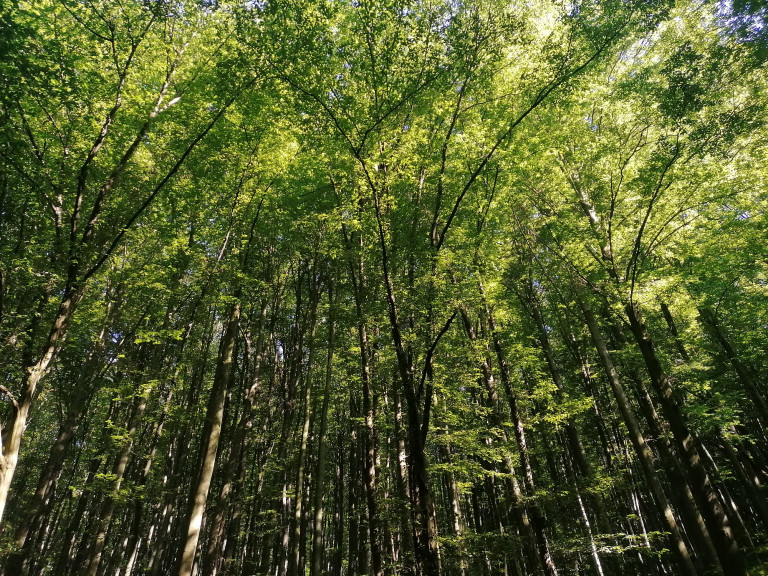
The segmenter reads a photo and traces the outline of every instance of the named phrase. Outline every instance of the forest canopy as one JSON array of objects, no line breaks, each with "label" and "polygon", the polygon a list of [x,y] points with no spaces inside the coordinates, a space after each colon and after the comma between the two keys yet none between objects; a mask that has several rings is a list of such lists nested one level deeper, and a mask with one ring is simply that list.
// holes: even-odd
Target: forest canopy
[{"label": "forest canopy", "polygon": [[213,0],[0,0],[0,575],[551,576],[768,574],[768,92],[768,10],[759,2],[700,0],[314,0],[229,2]]}]

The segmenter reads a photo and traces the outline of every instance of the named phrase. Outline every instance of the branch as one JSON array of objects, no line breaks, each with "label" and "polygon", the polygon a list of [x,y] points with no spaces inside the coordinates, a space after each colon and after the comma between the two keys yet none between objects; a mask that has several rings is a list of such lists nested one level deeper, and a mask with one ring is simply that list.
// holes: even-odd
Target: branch
[{"label": "branch", "polygon": [[102,124],[100,131],[78,173],[75,202],[71,218],[70,234],[71,248],[70,260],[75,256],[75,240],[78,229],[78,223],[88,176],[93,161],[100,151],[117,113],[122,105],[122,93],[127,77],[129,69],[141,40],[148,30],[155,18],[152,18],[138,41],[132,42],[130,52],[121,71],[118,65],[118,84],[116,89],[114,106],[109,110]]},{"label": "branch", "polygon": [[[430,376],[430,382],[427,386],[427,390],[424,401],[424,409],[422,413],[421,433],[422,439],[425,443],[429,428],[430,415],[433,393],[432,385]],[[420,385],[418,396],[420,397],[428,369],[431,363],[432,356],[437,345],[441,338],[447,331],[458,312],[456,309],[436,338],[427,355]]]},{"label": "branch", "polygon": [[436,197],[434,210],[430,233],[430,241],[434,246],[439,240],[436,234],[437,230],[443,192],[448,151],[451,137],[453,133],[461,111],[461,105],[466,89],[466,87],[470,80],[468,75],[463,81],[459,91],[456,103],[441,149],[441,161],[437,184]]},{"label": "branch", "polygon": [[326,103],[322,99],[312,92],[297,84],[293,79],[283,73],[280,77],[291,86],[306,96],[310,98],[319,104],[330,118],[339,132],[345,140],[353,152],[356,152],[356,148],[352,143],[346,131],[341,126],[338,119],[334,113]]},{"label": "branch", "polygon": [[103,35],[92,28],[82,19],[68,6],[66,2],[61,2],[61,4],[68,13],[92,35],[97,38],[105,42],[109,42],[111,40],[109,38]]},{"label": "branch", "polygon": [[169,67],[166,78],[159,92],[153,109],[139,130],[136,136],[99,190],[79,245],[84,246],[93,234],[95,226],[100,214],[105,200],[120,175],[125,169],[147,133],[153,121],[162,110],[161,107],[181,55]]},{"label": "branch", "polygon": [[471,174],[468,180],[457,198],[453,208],[440,234],[435,250],[439,251],[445,241],[445,237],[464,197],[472,185],[501,145],[510,135],[517,126],[532,112],[554,91],[571,78],[577,75],[589,66],[593,61],[599,57],[618,35],[624,26],[620,26],[588,59],[571,71],[557,79],[551,81],[543,87],[529,107],[510,123],[509,127],[501,134],[487,154],[483,158],[477,167]]},{"label": "branch", "polygon": [[427,353],[420,383],[417,395],[417,399],[421,397],[425,380],[431,363],[434,352],[442,336],[446,333],[458,313],[457,309],[451,316],[436,337]]},{"label": "branch", "polygon": [[634,242],[631,256],[626,268],[624,278],[630,277],[631,270],[630,297],[630,301],[632,298],[638,270],[638,259],[642,251],[642,240],[647,224],[656,201],[664,190],[668,189],[672,184],[671,180],[667,185],[662,188],[667,173],[679,156],[680,151],[679,140],[676,144],[674,153],[664,167],[651,197],[642,222],[638,231]]},{"label": "branch", "polygon": [[254,78],[234,94],[226,103],[200,134],[199,133],[187,147],[179,159],[119,231],[107,249],[83,276],[81,281],[85,282],[99,270],[114,251],[121,241],[125,234],[139,217],[143,214],[155,198],[176,173],[196,146],[207,134],[234,102],[243,90],[251,86],[256,82],[257,78]]},{"label": "branch", "polygon": [[18,402],[15,397],[10,391],[10,390],[3,385],[0,384],[0,393],[1,393],[5,394],[12,404],[17,411],[19,407],[19,406]]}]

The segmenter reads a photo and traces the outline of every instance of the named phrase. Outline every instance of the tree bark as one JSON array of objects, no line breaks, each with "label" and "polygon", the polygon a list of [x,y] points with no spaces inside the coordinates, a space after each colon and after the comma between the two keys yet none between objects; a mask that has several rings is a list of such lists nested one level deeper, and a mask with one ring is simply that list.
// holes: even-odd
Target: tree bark
[{"label": "tree bark", "polygon": [[663,413],[670,426],[676,446],[692,484],[692,490],[714,542],[722,568],[726,576],[745,576],[747,572],[746,563],[731,527],[731,523],[726,511],[718,499],[703,463],[696,442],[687,425],[674,394],[670,378],[663,369],[655,351],[655,346],[643,321],[636,303],[628,303],[625,308],[632,333],[640,350],[655,391],[660,400]]},{"label": "tree bark", "polygon": [[[506,393],[513,425],[515,438],[523,469],[523,480],[526,490],[526,496],[532,500],[535,496],[535,486],[532,466],[525,433],[525,428],[518,409],[517,396],[513,388],[508,364],[493,313],[486,297],[482,281],[478,285],[484,306],[494,352],[499,365],[499,372],[503,387]],[[546,529],[547,521],[538,503],[533,500],[528,507],[531,519],[531,523],[542,568],[547,576],[557,576],[558,573],[550,549]]]},{"label": "tree bark", "polygon": [[320,411],[320,419],[317,442],[318,450],[316,469],[313,529],[313,541],[310,565],[310,576],[321,576],[323,571],[324,547],[325,538],[323,533],[324,517],[324,497],[327,456],[327,422],[330,400],[333,371],[333,360],[336,334],[335,329],[335,315],[336,306],[333,293],[334,286],[331,284],[328,289],[329,310],[328,327],[328,339],[325,378],[322,403]]},{"label": "tree bark", "polygon": [[656,439],[657,450],[666,469],[671,485],[672,496],[679,508],[681,518],[697,556],[697,567],[701,572],[705,566],[715,565],[719,562],[714,544],[691,491],[689,481],[682,470],[667,437],[667,432],[654,406],[646,388],[638,378],[635,383],[637,388],[636,394],[641,408],[652,434]]},{"label": "tree bark", "polygon": [[670,546],[677,556],[681,572],[690,576],[696,576],[697,572],[693,564],[688,550],[655,470],[652,453],[641,430],[628,397],[621,382],[599,328],[591,310],[585,301],[578,299],[588,328],[599,357],[607,376],[626,426],[629,432],[631,442],[644,473],[653,497],[670,532]]},{"label": "tree bark", "polygon": [[193,488],[182,536],[184,543],[176,572],[180,576],[191,576],[204,515],[209,490],[215,466],[224,414],[225,397],[232,378],[234,356],[240,317],[240,291],[235,294],[236,301],[231,304],[220,346],[214,381],[206,411],[206,417],[203,427],[199,465],[199,474]]},{"label": "tree bark", "polygon": [[98,526],[95,538],[91,546],[90,558],[86,568],[82,573],[86,576],[95,576],[100,564],[107,536],[107,530],[112,519],[116,504],[117,494],[120,488],[128,462],[137,428],[146,408],[149,391],[148,389],[141,392],[135,399],[133,408],[126,431],[127,440],[124,440],[124,444],[113,467],[112,472],[114,479],[114,484],[111,491],[105,498],[100,509],[98,520]]},{"label": "tree bark", "polygon": [[306,460],[312,414],[312,384],[311,379],[315,347],[315,337],[317,321],[317,310],[321,294],[316,283],[316,272],[313,268],[308,277],[311,285],[310,296],[310,320],[309,333],[307,345],[309,352],[306,371],[299,380],[304,382],[305,390],[303,420],[296,466],[296,483],[293,514],[289,543],[287,576],[297,576],[300,569],[301,534],[306,515],[303,506],[304,500],[306,469]]},{"label": "tree bark", "polygon": [[663,300],[660,304],[661,311],[670,332],[674,340],[675,346],[680,354],[681,359],[685,362],[689,362],[690,358],[679,334],[675,321],[667,304]]},{"label": "tree bark", "polygon": [[768,406],[756,383],[751,371],[742,360],[722,329],[714,312],[708,308],[699,307],[699,319],[710,335],[721,347],[726,356],[731,363],[741,383],[754,403],[755,410],[764,424],[768,426]]},{"label": "tree bark", "polygon": [[[528,562],[530,570],[540,573],[544,571],[542,560],[538,553],[539,549],[523,492],[517,479],[511,458],[505,453],[504,461],[506,469],[503,471],[510,475],[507,484],[513,498],[513,513],[516,518],[525,556]],[[488,403],[491,410],[490,424],[494,427],[503,429],[504,418],[502,417],[500,399],[492,368],[490,353],[487,349],[484,357],[480,358],[482,377],[483,382],[488,395]],[[471,322],[468,312],[464,306],[460,306],[459,309],[468,338],[472,342],[477,341],[477,334]],[[502,440],[507,443],[508,437],[504,430]],[[504,526],[497,511],[495,516],[499,518],[499,525]]]},{"label": "tree bark", "polygon": [[25,375],[20,390],[19,398],[15,402],[9,424],[2,434],[3,444],[0,456],[0,525],[2,525],[2,519],[19,456],[22,439],[40,380],[47,373],[65,338],[69,321],[80,298],[81,293],[70,288],[66,292],[59,305],[58,311],[51,328],[39,360],[32,365],[25,368]]}]

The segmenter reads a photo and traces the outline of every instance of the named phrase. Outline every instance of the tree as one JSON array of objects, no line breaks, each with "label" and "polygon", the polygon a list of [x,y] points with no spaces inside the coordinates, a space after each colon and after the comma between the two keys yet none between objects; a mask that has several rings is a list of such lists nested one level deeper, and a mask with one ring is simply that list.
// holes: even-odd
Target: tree
[{"label": "tree", "polygon": [[3,573],[8,574],[195,574],[471,575],[742,574],[759,572],[768,523],[765,385],[765,173],[763,162],[765,88],[762,11],[744,3],[586,2],[566,5],[392,0],[272,2],[79,2],[0,4],[0,74],[8,87],[0,95],[0,351],[7,370],[0,386],[3,458],[0,465]]}]

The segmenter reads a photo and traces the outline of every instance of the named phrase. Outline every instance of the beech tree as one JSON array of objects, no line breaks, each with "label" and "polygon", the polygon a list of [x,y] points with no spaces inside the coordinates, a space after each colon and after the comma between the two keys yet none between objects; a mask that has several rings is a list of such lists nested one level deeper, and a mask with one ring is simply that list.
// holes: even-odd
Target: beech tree
[{"label": "beech tree", "polygon": [[761,574],[768,524],[766,315],[765,12],[751,3],[681,2],[425,2],[400,0],[257,2],[62,0],[0,4],[0,358],[5,369],[0,384],[0,550],[3,574],[356,575],[470,575]]}]

